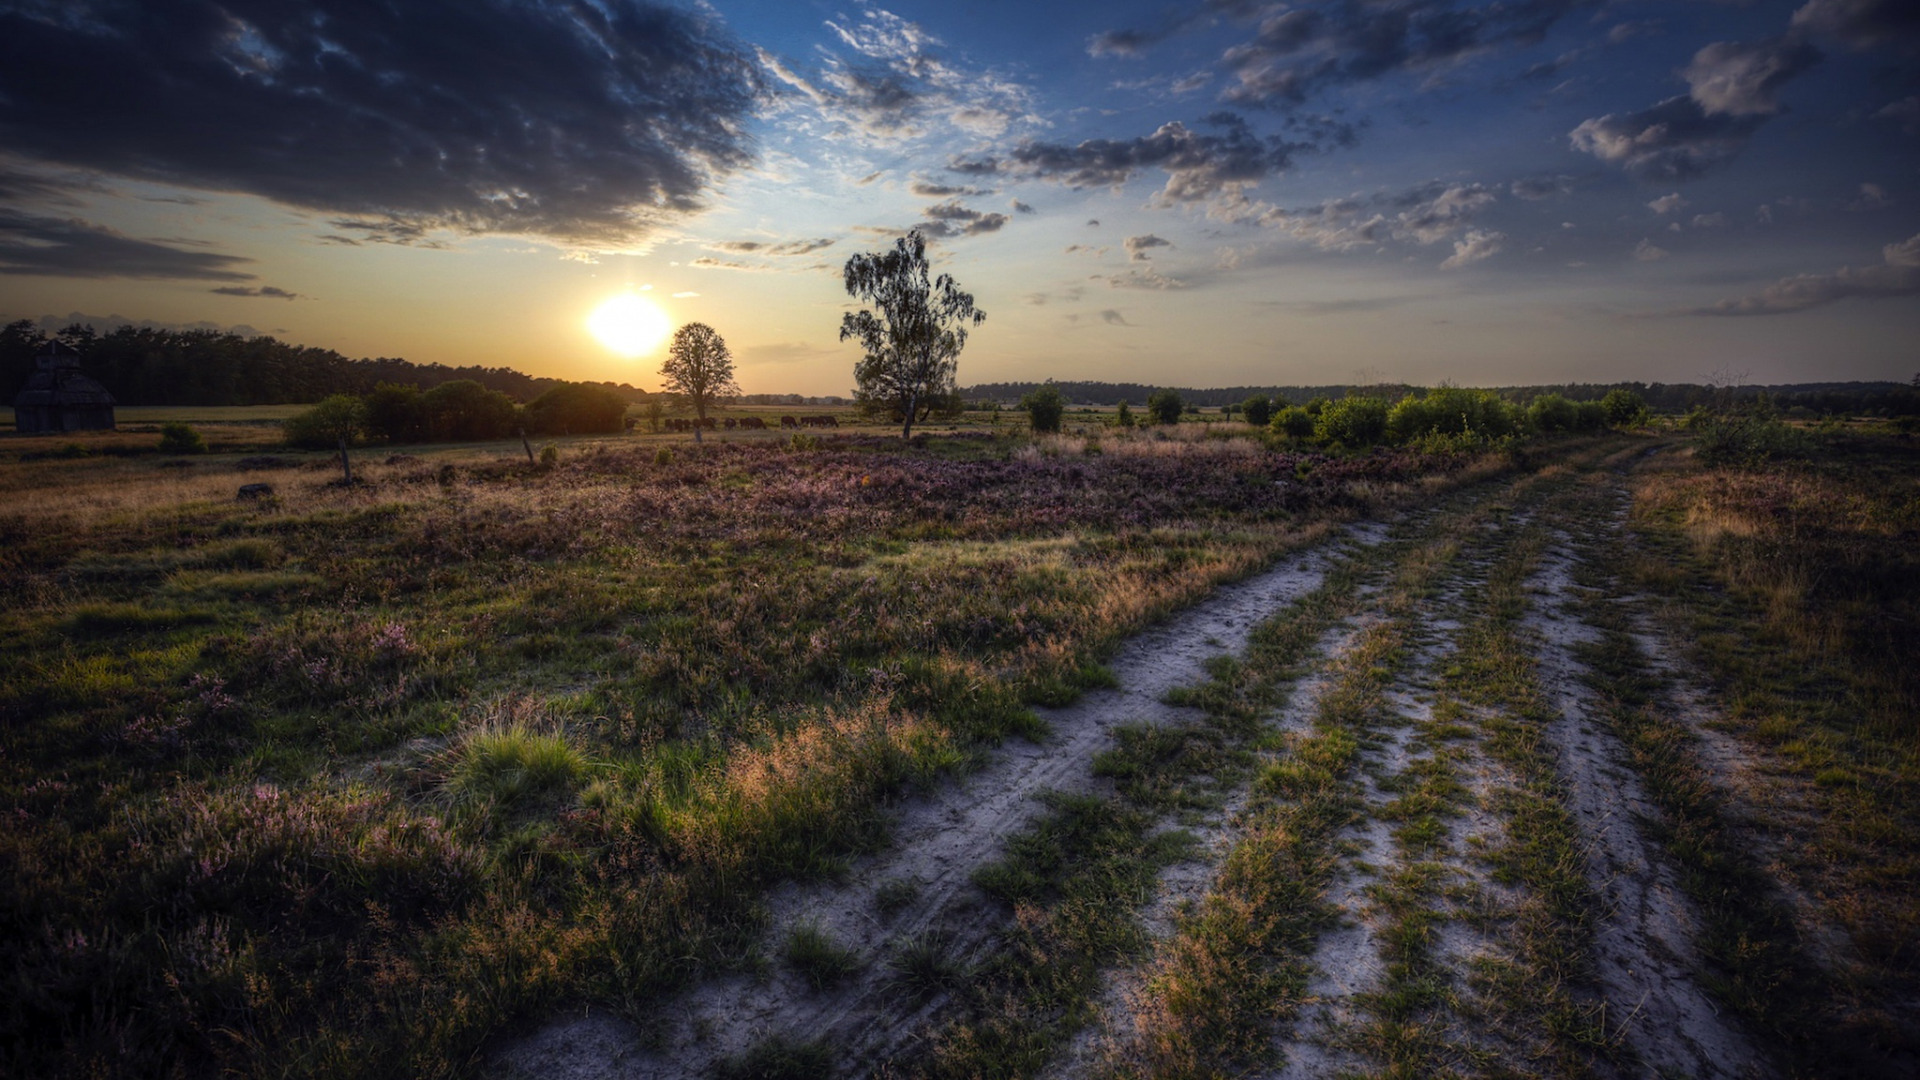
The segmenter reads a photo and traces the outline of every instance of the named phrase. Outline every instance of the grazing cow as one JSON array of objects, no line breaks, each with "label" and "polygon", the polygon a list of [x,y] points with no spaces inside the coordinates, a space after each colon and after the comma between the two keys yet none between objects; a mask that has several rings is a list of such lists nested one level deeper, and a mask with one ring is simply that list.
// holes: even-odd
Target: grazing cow
[{"label": "grazing cow", "polygon": [[784,429],[792,429],[801,426],[794,416],[784,415],[780,419],[780,426]]},{"label": "grazing cow", "polygon": [[696,421],[701,429],[710,431],[717,430],[718,425],[716,418],[704,417]]},{"label": "grazing cow", "polygon": [[837,417],[831,414],[824,414],[819,419],[822,427],[836,428],[839,426]]},{"label": "grazing cow", "polygon": [[740,418],[739,424],[742,429],[753,430],[765,430],[768,426],[766,422],[763,418],[754,416]]},{"label": "grazing cow", "polygon": [[737,428],[739,423],[737,419],[732,417],[724,418],[723,425],[726,430],[733,430]]}]

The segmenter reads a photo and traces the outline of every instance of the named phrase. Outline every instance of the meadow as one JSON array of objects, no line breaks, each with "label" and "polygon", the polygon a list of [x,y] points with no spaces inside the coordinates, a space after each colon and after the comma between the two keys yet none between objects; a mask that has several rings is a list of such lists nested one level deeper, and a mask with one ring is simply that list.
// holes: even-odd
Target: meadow
[{"label": "meadow", "polygon": [[[1575,709],[1618,741],[1611,767],[1642,777],[1649,857],[1678,883],[1700,931],[1680,965],[1752,1061],[1787,1075],[1895,1075],[1916,1049],[1915,634],[1920,477],[1911,443],[1874,429],[1830,433],[1796,459],[1713,465],[1675,431],[1573,436],[1487,448],[1324,453],[1227,422],[1122,431],[1070,412],[1063,434],[1037,437],[978,413],[905,444],[877,429],[559,438],[544,464],[515,443],[362,449],[346,486],[334,457],[278,448],[267,416],[167,413],[202,426],[214,454],[159,456],[150,433],[0,439],[0,813],[0,927],[8,957],[0,1072],[24,1076],[450,1076],[539,1071],[515,1048],[581,1011],[616,1018],[643,1075],[828,1075],[874,1069],[921,1075],[1223,1075],[1280,1063],[1405,1075],[1634,1075],[1648,1063],[1686,1068],[1637,1028],[1603,957],[1606,889],[1581,867],[1594,838],[1554,724]],[[992,788],[1024,747],[1068,746],[1075,710],[1124,697],[1135,636],[1295,561],[1320,567],[1317,589],[1260,612],[1153,725],[1126,709],[1019,812],[951,889],[890,869],[918,808]],[[661,1018],[726,986],[843,1017],[900,1011],[881,1031],[828,1026],[769,1037],[723,1009],[681,1034]],[[1318,981],[1343,961],[1325,943],[1363,926],[1375,983],[1346,999]],[[852,896],[883,926],[920,928],[864,942],[821,914]],[[1577,646],[1550,648],[1544,613],[1587,627]],[[1392,524],[1371,547],[1341,538]]]}]

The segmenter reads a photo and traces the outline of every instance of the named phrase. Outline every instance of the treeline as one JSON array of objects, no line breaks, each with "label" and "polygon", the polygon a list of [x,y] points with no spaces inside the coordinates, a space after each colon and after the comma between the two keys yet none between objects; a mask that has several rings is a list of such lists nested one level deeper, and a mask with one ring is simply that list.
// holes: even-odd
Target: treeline
[{"label": "treeline", "polygon": [[409,384],[380,384],[369,395],[337,394],[326,397],[312,408],[285,421],[285,439],[293,446],[320,448],[371,441],[381,443],[464,442],[496,440],[515,435],[567,435],[620,432],[625,429],[626,397],[604,386],[585,383],[556,383],[524,405],[471,379],[445,381],[426,391]]},{"label": "treeline", "polygon": [[[1686,414],[1696,408],[1719,409],[1762,401],[1787,414],[1797,416],[1851,415],[1866,416],[1920,416],[1920,385],[1885,382],[1816,383],[1734,387],[1687,384],[1620,382],[1601,384],[1588,383],[1491,388],[1501,398],[1524,406],[1548,395],[1575,402],[1603,400],[1612,391],[1630,392],[1656,413]],[[1206,408],[1236,407],[1250,398],[1265,397],[1301,404],[1321,398],[1374,397],[1392,401],[1423,394],[1422,388],[1404,384],[1240,387],[1200,389],[1154,387],[1142,384],[1083,381],[983,383],[958,391],[966,400],[1015,404],[1044,385],[1052,385],[1070,405],[1140,405],[1161,389],[1173,389],[1187,406]]]},{"label": "treeline", "polygon": [[[268,336],[249,337],[207,330],[159,330],[124,326],[102,335],[79,323],[48,336],[30,321],[20,320],[0,328],[0,391],[9,403],[34,369],[34,360],[55,340],[78,355],[83,372],[101,382],[122,405],[271,405],[315,402],[334,394],[371,395],[379,385],[410,386],[423,391],[451,381],[473,382],[524,403],[561,384],[563,380],[533,377],[511,368],[416,363],[397,358],[350,359],[332,350],[289,344]],[[598,383],[627,401],[644,402],[650,395],[627,384]]]}]

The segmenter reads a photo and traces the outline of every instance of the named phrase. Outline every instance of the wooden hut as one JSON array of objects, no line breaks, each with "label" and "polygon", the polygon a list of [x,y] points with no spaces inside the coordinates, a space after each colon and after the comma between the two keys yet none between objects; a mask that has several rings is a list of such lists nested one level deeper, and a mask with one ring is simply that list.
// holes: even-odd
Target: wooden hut
[{"label": "wooden hut", "polygon": [[14,400],[15,424],[17,432],[36,433],[115,429],[114,398],[99,382],[81,373],[77,354],[53,341],[46,352],[36,358],[36,368]]}]

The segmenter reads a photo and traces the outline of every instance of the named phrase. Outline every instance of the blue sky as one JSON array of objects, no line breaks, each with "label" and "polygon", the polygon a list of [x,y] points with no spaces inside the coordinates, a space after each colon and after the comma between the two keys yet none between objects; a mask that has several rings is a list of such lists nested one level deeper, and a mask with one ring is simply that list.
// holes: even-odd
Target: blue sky
[{"label": "blue sky", "polygon": [[403,14],[336,0],[0,3],[0,315],[248,327],[343,351],[656,384],[657,356],[614,356],[584,331],[585,315],[610,295],[631,291],[727,337],[748,391],[846,392],[856,355],[837,339],[844,261],[916,227],[989,316],[960,360],[961,382],[1064,378],[1204,385],[1395,380],[1486,384],[1596,380],[1697,381],[1721,372],[1759,382],[1912,377],[1920,358],[1920,5],[1892,0],[1499,0],[1141,3],[484,3],[407,5]]}]

